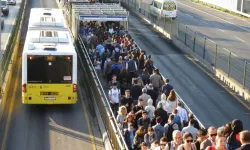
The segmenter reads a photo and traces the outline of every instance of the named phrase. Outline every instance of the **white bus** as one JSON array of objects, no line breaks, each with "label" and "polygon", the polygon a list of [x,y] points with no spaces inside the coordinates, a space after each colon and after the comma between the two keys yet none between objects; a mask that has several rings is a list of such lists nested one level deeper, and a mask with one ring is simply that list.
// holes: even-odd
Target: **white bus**
[{"label": "white bus", "polygon": [[175,19],[177,16],[177,1],[175,0],[153,0],[151,5],[150,6],[150,12],[155,15],[162,17],[166,17]]},{"label": "white bus", "polygon": [[[73,104],[77,102],[77,54],[71,38],[70,33],[68,29],[65,25],[65,21],[60,19],[61,16],[63,16],[62,12],[57,14],[56,13],[50,16],[55,18],[55,20],[48,19],[40,20],[40,24],[38,24],[39,20],[38,18],[43,18],[44,14],[35,12],[39,9],[42,11],[44,10],[40,8],[33,8],[30,15],[29,25],[23,50],[22,59],[22,104]],[[62,10],[58,10],[58,12]]]},{"label": "white bus", "polygon": [[63,11],[61,9],[47,8],[32,8],[30,12],[30,15],[28,28],[41,27],[41,26],[46,27],[52,27],[63,28],[67,28],[66,20],[65,19],[63,15]]}]

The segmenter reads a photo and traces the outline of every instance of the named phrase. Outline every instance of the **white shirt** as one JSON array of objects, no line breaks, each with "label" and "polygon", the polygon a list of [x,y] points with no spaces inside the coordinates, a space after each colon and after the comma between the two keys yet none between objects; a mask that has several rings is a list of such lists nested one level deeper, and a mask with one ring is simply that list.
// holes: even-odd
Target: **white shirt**
[{"label": "white shirt", "polygon": [[158,102],[159,103],[157,104],[162,103],[162,108],[166,111],[168,112],[166,113],[172,113],[170,112],[169,112],[168,107],[169,105],[167,101],[166,100],[162,100]]},{"label": "white shirt", "polygon": [[197,138],[197,135],[198,131],[195,127],[191,126],[186,126],[188,127],[184,127],[182,130],[182,135],[186,132],[188,132],[192,134],[194,140],[198,139]]},{"label": "white shirt", "polygon": [[168,105],[167,110],[168,113],[172,113],[172,111],[176,108],[177,104],[177,100],[173,101],[167,100]]},{"label": "white shirt", "polygon": [[120,98],[119,100],[120,90],[116,88],[116,89],[111,88],[113,89],[109,90],[109,95],[111,95],[111,100],[116,103],[120,103],[119,102]]},{"label": "white shirt", "polygon": [[179,106],[177,106],[178,113],[177,113],[182,119],[183,120],[187,122],[188,122],[188,116],[187,111],[183,108]]}]

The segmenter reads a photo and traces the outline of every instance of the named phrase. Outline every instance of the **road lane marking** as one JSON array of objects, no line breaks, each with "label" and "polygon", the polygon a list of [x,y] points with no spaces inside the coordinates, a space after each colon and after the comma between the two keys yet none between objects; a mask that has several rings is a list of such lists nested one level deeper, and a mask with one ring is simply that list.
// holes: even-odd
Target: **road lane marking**
[{"label": "road lane marking", "polygon": [[249,30],[245,28],[235,24],[231,22],[221,18],[208,13],[204,11],[198,9],[185,4],[180,2],[178,2],[178,3],[190,8],[195,10],[198,11],[202,12],[206,14],[216,18],[228,23],[238,27],[242,29],[243,30],[248,31],[246,32],[250,32],[250,30]]},{"label": "road lane marking", "polygon": [[[217,77],[216,77],[211,73],[207,71],[199,64],[192,59],[193,58],[187,55],[184,55],[186,58],[192,62],[200,69],[205,73],[211,78],[224,89],[232,96],[242,105],[247,109],[250,111],[250,106],[249,106],[243,102],[242,101],[241,99],[236,96],[235,97],[235,93],[233,92],[232,92],[226,88],[225,87],[221,82],[219,82]],[[227,85],[226,87],[228,87]]]},{"label": "road lane marking", "polygon": [[207,21],[201,20],[203,23],[208,24],[210,23],[205,22]]},{"label": "road lane marking", "polygon": [[16,64],[18,64],[17,72],[16,77],[14,80],[12,79],[14,82],[15,80],[14,87],[14,92],[11,97],[10,100],[11,100],[9,108],[9,110],[7,118],[7,122],[5,127],[3,141],[2,140],[1,150],[5,150],[7,138],[8,136],[8,132],[10,124],[11,118],[13,111],[14,104],[14,100],[16,96],[16,93],[19,81],[20,80],[19,77],[21,70],[20,72],[21,64],[21,56]]},{"label": "road lane marking", "polygon": [[193,16],[189,14],[187,14],[185,15],[193,18]]},{"label": "road lane marking", "polygon": [[226,31],[223,30],[218,28],[219,31],[224,32]]},{"label": "road lane marking", "polygon": [[232,56],[233,54],[235,57],[239,57],[231,51],[227,49],[226,48],[222,48],[225,50],[230,53],[230,51]]},{"label": "road lane marking", "polygon": [[88,129],[89,133],[89,136],[91,140],[92,149],[95,150],[97,149],[95,143],[95,141],[92,130],[91,131],[91,127],[88,115],[87,116],[87,111],[86,107],[84,103],[82,94],[80,92],[82,107],[84,112],[84,116],[85,116]]},{"label": "road lane marking", "polygon": [[244,43],[245,41],[236,36],[232,36],[235,38],[239,40]]}]

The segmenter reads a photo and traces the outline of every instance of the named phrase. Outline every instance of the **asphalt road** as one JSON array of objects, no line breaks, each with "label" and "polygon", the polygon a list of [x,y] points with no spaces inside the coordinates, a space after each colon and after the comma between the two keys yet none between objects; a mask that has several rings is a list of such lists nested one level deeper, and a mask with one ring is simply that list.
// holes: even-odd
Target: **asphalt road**
[{"label": "asphalt road", "polygon": [[[103,150],[104,146],[102,138],[95,113],[92,111],[93,107],[86,96],[84,84],[84,74],[82,71],[81,66],[78,67],[78,92],[78,103],[74,105],[23,105],[21,102],[21,56],[22,50],[20,50],[18,56],[17,64],[14,74],[11,90],[9,93],[9,98],[4,111],[0,124],[0,142],[1,150],[67,150],[81,150],[85,149],[87,150],[94,149]],[[47,1],[32,0],[28,0],[27,10],[34,7],[57,7],[55,1],[45,0]],[[29,16],[29,12],[28,10],[24,16]],[[27,17],[25,24],[27,27]]]},{"label": "asphalt road", "polygon": [[1,42],[0,57],[0,61],[2,57],[3,52],[4,53],[7,43],[8,40],[13,27],[14,22],[18,12],[19,6],[20,8],[21,0],[17,0],[17,4],[15,5],[9,5],[9,14],[8,16],[4,16],[2,17],[4,20],[4,27],[2,31],[1,29]]},{"label": "asphalt road", "polygon": [[203,124],[206,127],[213,125],[217,127],[221,126],[230,121],[237,118],[242,120],[245,128],[250,129],[250,111],[244,107],[231,95],[214,81],[210,78],[206,74],[190,61],[186,57],[178,48],[173,46],[170,41],[169,41],[161,34],[153,29],[153,27],[141,19],[137,17],[132,13],[130,13],[129,24],[129,31],[133,38],[140,47],[141,49],[146,50],[148,54],[151,54],[157,68],[159,68],[164,77],[170,78],[170,82],[174,87],[177,92],[193,112]]},{"label": "asphalt road", "polygon": [[183,23],[192,29],[203,34],[205,36],[212,40],[222,47],[226,49],[231,51],[243,60],[250,62],[250,43],[248,42],[250,37],[250,23],[246,20],[232,15],[224,12],[220,11],[198,4],[194,3],[189,0],[178,0],[178,19]]}]

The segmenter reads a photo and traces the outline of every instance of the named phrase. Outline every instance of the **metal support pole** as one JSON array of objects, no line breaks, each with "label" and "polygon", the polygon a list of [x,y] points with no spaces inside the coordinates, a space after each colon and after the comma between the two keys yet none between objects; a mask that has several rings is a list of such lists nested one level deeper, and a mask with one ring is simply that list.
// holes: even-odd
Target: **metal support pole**
[{"label": "metal support pole", "polygon": [[186,27],[185,30],[186,28],[185,35],[185,46],[186,44],[187,32],[187,25]]},{"label": "metal support pole", "polygon": [[244,0],[241,0],[241,10],[239,11],[243,12],[244,2]]},{"label": "metal support pole", "polygon": [[172,35],[172,21],[173,19],[171,17],[170,24],[170,35]]},{"label": "metal support pole", "polygon": [[205,59],[205,55],[206,45],[206,36],[205,38],[204,44],[203,55],[203,59]]},{"label": "metal support pole", "polygon": [[217,63],[217,59],[218,51],[217,53],[218,48],[217,47],[217,43],[216,45],[216,51],[215,58],[214,67],[216,68]]},{"label": "metal support pole", "polygon": [[228,78],[230,76],[231,68],[231,51],[229,54],[228,67]]},{"label": "metal support pole", "polygon": [[195,32],[193,45],[193,51],[195,51],[196,38],[196,32]]},{"label": "metal support pole", "polygon": [[247,68],[248,64],[246,60],[245,62],[244,68],[243,81],[243,89],[245,87],[246,77],[247,72]]},{"label": "metal support pole", "polygon": [[177,22],[177,39],[179,39],[179,22]]},{"label": "metal support pole", "polygon": [[138,0],[138,5],[139,3],[138,7],[139,5],[139,11],[141,14],[142,1],[143,0]]},{"label": "metal support pole", "polygon": [[166,15],[164,18],[164,31],[166,28]]}]

